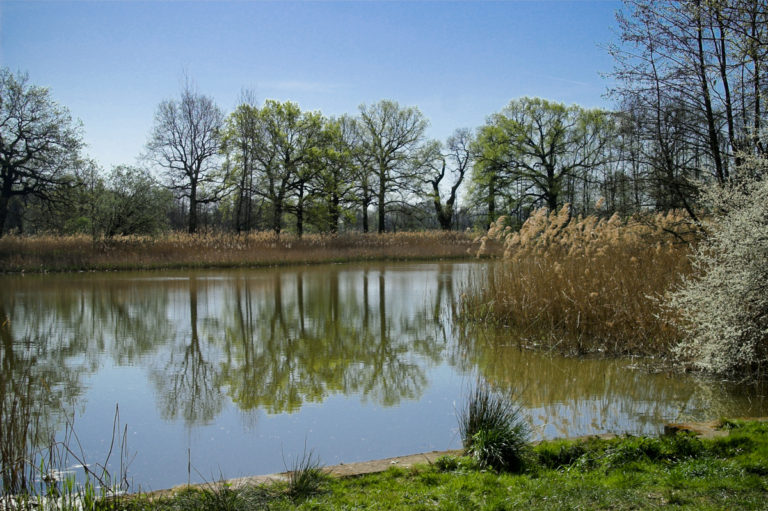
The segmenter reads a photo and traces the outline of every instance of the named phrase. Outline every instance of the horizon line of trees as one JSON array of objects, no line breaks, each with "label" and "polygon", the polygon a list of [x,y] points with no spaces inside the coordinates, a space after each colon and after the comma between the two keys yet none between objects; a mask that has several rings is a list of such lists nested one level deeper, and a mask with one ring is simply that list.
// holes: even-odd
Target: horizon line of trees
[{"label": "horizon line of trees", "polygon": [[683,209],[698,221],[698,189],[706,182],[725,183],[745,177],[745,158],[765,156],[767,148],[764,98],[768,92],[768,4],[763,0],[625,0],[625,10],[617,15],[622,41],[608,48],[615,61],[614,111],[591,109],[530,97],[515,99],[476,129],[457,129],[445,142],[426,138],[427,120],[417,107],[406,107],[388,99],[359,107],[357,114],[328,117],[317,111],[302,111],[296,103],[266,99],[260,106],[252,92],[243,92],[239,105],[226,116],[210,97],[196,91],[188,80],[178,97],[159,103],[141,166],[117,166],[107,173],[82,154],[82,126],[72,121],[68,111],[53,101],[48,90],[28,83],[28,76],[0,69],[0,232],[80,232],[110,236],[184,229],[193,234],[201,228],[242,232],[256,230],[322,232],[485,227],[503,213],[520,225],[536,207],[555,209],[569,202],[575,213],[590,214],[602,196],[603,212],[627,215],[637,212]]}]

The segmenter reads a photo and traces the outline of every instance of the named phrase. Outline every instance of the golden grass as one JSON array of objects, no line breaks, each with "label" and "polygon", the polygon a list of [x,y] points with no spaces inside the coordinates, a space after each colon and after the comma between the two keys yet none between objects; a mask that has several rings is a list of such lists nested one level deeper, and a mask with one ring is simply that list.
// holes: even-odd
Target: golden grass
[{"label": "golden grass", "polygon": [[505,219],[499,219],[480,241],[481,253],[495,243],[504,249],[504,263],[493,267],[489,275],[464,293],[462,304],[463,317],[471,320],[498,323],[512,327],[517,336],[525,342],[575,353],[602,352],[610,354],[664,354],[679,338],[679,333],[661,311],[659,299],[680,277],[690,271],[689,254],[695,236],[682,213],[673,212],[622,220],[616,214],[607,220],[593,216],[571,218],[567,206],[558,212],[536,211],[517,233],[505,225]]},{"label": "golden grass", "polygon": [[0,239],[0,271],[7,272],[150,269],[193,267],[242,267],[346,261],[379,260],[407,260],[467,257],[467,252],[473,245],[472,237],[468,233],[460,232],[426,231],[377,234],[348,233],[342,234],[307,234],[300,238],[287,234],[278,236],[271,232],[258,232],[239,235],[222,233],[194,234],[172,233],[158,237],[136,236],[94,240],[87,236],[6,236]]}]

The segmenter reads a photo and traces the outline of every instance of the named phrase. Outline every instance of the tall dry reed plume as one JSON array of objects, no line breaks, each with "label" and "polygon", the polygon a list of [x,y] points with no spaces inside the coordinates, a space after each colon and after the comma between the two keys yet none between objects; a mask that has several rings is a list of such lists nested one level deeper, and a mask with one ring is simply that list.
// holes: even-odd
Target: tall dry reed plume
[{"label": "tall dry reed plume", "polygon": [[682,214],[675,212],[622,219],[617,215],[604,219],[591,215],[585,218],[571,216],[569,205],[556,212],[536,211],[517,233],[505,224],[506,218],[500,218],[481,241],[481,252],[494,244],[503,246],[503,262],[490,270],[487,281],[477,282],[464,296],[462,304],[463,317],[472,320],[490,321],[512,327],[521,340],[574,353],[603,352],[611,354],[664,354],[680,335],[662,313],[658,300],[679,277],[690,271],[688,257],[695,235]]}]

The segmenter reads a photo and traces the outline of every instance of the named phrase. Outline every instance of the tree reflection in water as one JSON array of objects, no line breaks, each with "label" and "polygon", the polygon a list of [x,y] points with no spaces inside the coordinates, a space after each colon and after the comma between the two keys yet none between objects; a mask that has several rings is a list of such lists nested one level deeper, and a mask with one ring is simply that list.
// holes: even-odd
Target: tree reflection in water
[{"label": "tree reflection in water", "polygon": [[[103,353],[104,339],[111,332],[133,332],[112,355],[117,359],[131,358],[146,350],[152,343],[145,338],[151,330],[135,318],[140,317],[150,321],[152,316],[146,313],[156,309],[156,301],[143,302],[147,309],[134,316],[122,300],[125,289],[115,288],[104,294],[97,286],[87,286],[76,291],[55,285],[43,286],[42,280],[31,276],[24,292],[17,293],[14,285],[7,286],[7,292],[0,294],[0,448],[1,484],[4,491],[21,491],[34,482],[36,467],[35,457],[52,444],[55,435],[66,423],[73,424],[75,412],[84,406],[80,399],[86,391],[84,381],[98,369]],[[140,307],[143,301],[131,301],[131,308]]]},{"label": "tree reflection in water", "polygon": [[[83,396],[99,396],[102,409],[89,408],[90,415],[113,415],[115,402],[129,401],[143,417],[123,415],[129,426],[140,420],[149,434],[168,425],[165,441],[179,436],[175,424],[189,430],[232,420],[226,413],[233,408],[238,419],[264,420],[262,411],[278,416],[272,424],[288,425],[287,413],[298,420],[313,402],[339,406],[332,412],[314,414],[313,419],[339,421],[332,413],[368,415],[368,425],[351,424],[351,428],[383,428],[369,434],[385,436],[388,421],[406,424],[409,432],[424,425],[425,434],[449,436],[455,422],[450,403],[461,399],[461,386],[479,376],[500,388],[521,388],[533,422],[542,436],[618,431],[655,432],[665,420],[766,413],[768,406],[760,391],[689,377],[669,377],[626,368],[630,361],[566,359],[520,349],[513,333],[507,330],[493,333],[473,325],[459,327],[452,321],[469,268],[484,269],[481,263],[345,265],[241,271],[202,271],[3,277],[0,306],[0,448],[47,437],[61,427],[63,418],[88,407]],[[110,432],[90,430],[96,444]],[[109,386],[101,395],[92,382]],[[252,441],[255,425],[241,440]],[[301,436],[308,426],[302,423],[295,426]],[[318,429],[330,427],[317,421]]]},{"label": "tree reflection in water", "polygon": [[202,341],[199,330],[198,307],[198,279],[193,276],[189,280],[188,292],[189,314],[189,329],[178,329],[171,343],[164,348],[162,354],[167,357],[166,363],[160,366],[156,366],[152,372],[152,378],[158,390],[161,414],[167,419],[183,418],[187,424],[210,423],[223,407],[223,394],[220,388],[220,370],[216,354],[209,347],[216,334],[210,332],[203,332],[209,336]]},{"label": "tree reflection in water", "polygon": [[[386,278],[383,268],[377,271],[378,298],[372,307],[370,300],[370,270],[363,270],[360,288],[357,284],[358,275],[332,267],[326,272],[299,272],[274,275],[270,282],[237,279],[221,318],[229,323],[220,325],[220,331],[225,332],[222,364],[222,380],[234,402],[243,409],[262,408],[271,413],[295,411],[306,402],[319,402],[332,393],[356,394],[386,406],[396,405],[402,399],[417,399],[426,384],[425,368],[414,360],[422,357],[439,358],[444,345],[436,342],[421,310],[408,317],[396,316],[397,324],[393,327],[393,316],[387,314]],[[395,326],[397,336],[391,335]]]},{"label": "tree reflection in water", "polygon": [[646,434],[657,434],[665,422],[690,420],[696,421],[764,413],[768,405],[762,388],[732,384],[700,378],[684,377],[678,374],[648,372],[654,367],[637,360],[566,358],[525,349],[510,330],[495,331],[485,328],[470,328],[463,331],[459,342],[461,356],[456,358],[498,388],[518,393],[529,412],[532,424],[542,437],[557,437],[608,432]]}]

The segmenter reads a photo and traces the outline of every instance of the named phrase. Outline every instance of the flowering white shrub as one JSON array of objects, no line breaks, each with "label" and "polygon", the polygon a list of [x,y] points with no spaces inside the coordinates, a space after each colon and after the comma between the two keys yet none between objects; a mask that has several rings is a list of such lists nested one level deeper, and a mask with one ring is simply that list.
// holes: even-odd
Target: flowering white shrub
[{"label": "flowering white shrub", "polygon": [[[705,190],[703,198],[711,208],[712,217],[707,227],[708,236],[701,243],[693,257],[694,271],[670,297],[668,304],[676,313],[679,326],[686,335],[675,351],[681,358],[700,369],[733,376],[750,377],[768,361],[768,181],[752,177],[730,183],[725,186],[714,185]],[[746,164],[749,175],[764,176],[768,170],[768,160],[751,159]]]}]

